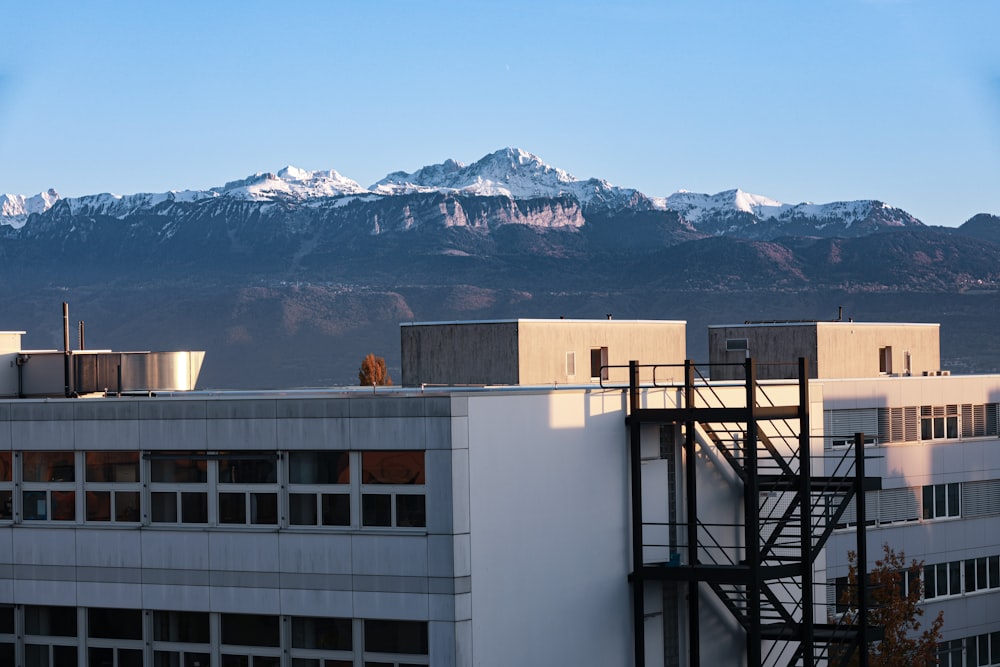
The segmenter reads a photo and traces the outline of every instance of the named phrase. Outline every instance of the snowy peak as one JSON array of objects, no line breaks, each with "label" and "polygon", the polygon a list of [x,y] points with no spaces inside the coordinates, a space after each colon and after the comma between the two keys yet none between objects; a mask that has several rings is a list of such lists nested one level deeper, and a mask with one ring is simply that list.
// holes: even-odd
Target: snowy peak
[{"label": "snowy peak", "polygon": [[711,195],[680,191],[666,198],[666,207],[677,212],[684,220],[703,233],[742,236],[753,238],[773,238],[783,235],[853,236],[870,233],[886,227],[921,226],[921,222],[906,212],[875,200],[842,201],[823,204],[803,203],[792,205],[736,189]]},{"label": "snowy peak", "polygon": [[48,191],[29,197],[22,195],[4,194],[0,195],[0,224],[7,224],[16,229],[23,226],[31,214],[41,213],[48,210],[60,197],[54,189],[49,189]]},{"label": "snowy peak", "polygon": [[224,186],[211,189],[212,193],[237,199],[253,201],[293,200],[300,201],[317,198],[324,198],[366,193],[367,190],[354,181],[341,175],[336,170],[316,171],[308,171],[291,166],[287,166],[276,173],[260,172],[241,180],[229,182]]},{"label": "snowy peak", "polygon": [[412,173],[393,172],[370,187],[373,192],[385,195],[411,194],[417,192],[439,192],[491,197],[499,196],[519,200],[546,198],[572,197],[584,205],[599,205],[621,208],[632,205],[645,210],[653,206],[648,198],[634,190],[615,187],[600,179],[579,180],[564,170],[548,165],[537,156],[517,148],[505,148],[490,154],[469,165],[450,159],[442,163],[423,167]]}]

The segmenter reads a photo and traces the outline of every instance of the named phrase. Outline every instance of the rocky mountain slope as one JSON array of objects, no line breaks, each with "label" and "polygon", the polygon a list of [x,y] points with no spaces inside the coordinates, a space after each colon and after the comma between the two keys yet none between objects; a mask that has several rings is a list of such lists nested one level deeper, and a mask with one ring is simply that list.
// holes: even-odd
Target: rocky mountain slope
[{"label": "rocky mountain slope", "polygon": [[[367,188],[333,170],[308,172],[290,167],[237,180],[211,190],[61,198],[53,191],[31,197],[7,195],[0,198],[0,277],[8,287],[0,328],[26,328],[40,336],[31,346],[57,347],[51,313],[66,299],[97,335],[98,346],[123,349],[192,348],[209,350],[203,382],[214,387],[297,386],[351,382],[360,357],[374,350],[398,365],[398,321],[506,317],[628,317],[688,319],[691,354],[704,349],[702,324],[759,319],[829,317],[839,304],[873,313],[873,318],[939,322],[956,301],[994,293],[1000,280],[1000,218],[979,215],[958,229],[928,228],[906,212],[877,201],[790,205],[736,190],[710,195],[681,192],[660,199],[598,179],[579,180],[523,151],[504,148],[468,166],[451,160],[410,173],[394,172]],[[1000,369],[1000,362],[975,356],[954,368]],[[944,312],[915,307],[939,300]],[[913,293],[924,294],[923,303],[902,298]]]}]

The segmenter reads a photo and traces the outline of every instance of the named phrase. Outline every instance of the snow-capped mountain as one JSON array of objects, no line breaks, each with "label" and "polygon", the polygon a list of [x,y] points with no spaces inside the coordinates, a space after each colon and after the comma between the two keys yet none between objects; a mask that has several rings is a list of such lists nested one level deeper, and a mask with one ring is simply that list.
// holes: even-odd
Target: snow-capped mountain
[{"label": "snow-capped mountain", "polygon": [[546,164],[537,156],[517,148],[506,148],[488,155],[468,166],[451,159],[439,164],[424,167],[412,173],[393,172],[370,187],[372,192],[389,195],[408,194],[416,192],[440,192],[492,197],[497,196],[520,200],[567,197],[575,198],[583,207],[592,206],[646,209],[653,208],[652,202],[644,195],[633,189],[615,187],[603,179],[593,178],[581,181],[563,170]]},{"label": "snow-capped mountain", "polygon": [[[33,214],[43,214],[59,203],[60,215],[123,218],[140,214],[170,217],[180,205],[188,215],[190,206],[279,203],[289,206],[326,209],[355,205],[366,207],[363,216],[371,234],[412,230],[425,224],[486,229],[512,224],[544,228],[582,228],[589,217],[614,215],[618,212],[675,214],[688,232],[768,240],[784,236],[860,236],[886,228],[922,224],[906,212],[875,200],[791,205],[736,189],[712,195],[681,191],[664,198],[652,198],[636,190],[614,186],[599,178],[581,180],[525,151],[506,147],[467,165],[451,159],[410,172],[396,171],[367,188],[333,170],[309,171],[290,166],[275,172],[262,172],[209,189],[123,195],[100,194],[62,200],[54,190],[32,197],[0,195],[0,224],[19,230]],[[616,233],[630,234],[625,226]]]},{"label": "snow-capped mountain", "polygon": [[22,195],[0,194],[0,224],[6,224],[18,229],[25,224],[29,215],[46,211],[60,198],[55,190],[51,189],[46,192],[28,197]]},{"label": "snow-capped mountain", "polygon": [[908,213],[876,200],[843,201],[824,204],[802,203],[793,205],[779,202],[763,196],[748,193],[735,189],[711,195],[680,191],[666,198],[665,203],[667,208],[676,212],[697,230],[710,234],[759,239],[798,235],[813,236],[854,236],[865,235],[886,227],[922,226],[921,222]]}]

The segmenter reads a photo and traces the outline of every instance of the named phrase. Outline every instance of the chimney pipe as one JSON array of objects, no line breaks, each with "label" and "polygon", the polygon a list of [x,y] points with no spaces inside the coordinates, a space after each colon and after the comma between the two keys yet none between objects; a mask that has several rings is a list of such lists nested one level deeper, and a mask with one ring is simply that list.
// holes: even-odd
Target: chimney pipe
[{"label": "chimney pipe", "polygon": [[70,387],[70,345],[69,318],[68,302],[62,302],[63,318],[64,359],[64,383],[65,397],[69,398],[71,394]]},{"label": "chimney pipe", "polygon": [[85,325],[83,320],[78,321],[78,350],[85,350]]},{"label": "chimney pipe", "polygon": [[839,306],[838,309],[838,316],[837,321],[840,322],[843,320],[843,306]]}]

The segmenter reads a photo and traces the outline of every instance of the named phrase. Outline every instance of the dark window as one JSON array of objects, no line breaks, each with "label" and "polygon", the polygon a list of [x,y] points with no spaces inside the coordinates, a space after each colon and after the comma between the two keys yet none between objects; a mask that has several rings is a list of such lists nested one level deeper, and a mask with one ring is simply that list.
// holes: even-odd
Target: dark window
[{"label": "dark window", "polygon": [[424,451],[385,451],[379,452],[370,451],[362,453],[362,484],[391,484],[395,485],[410,484],[425,484],[424,457]]},{"label": "dark window", "polygon": [[249,484],[272,484],[277,482],[277,458],[273,455],[263,455],[251,452],[224,452],[218,463],[218,479],[220,483]]},{"label": "dark window", "polygon": [[606,367],[608,363],[608,348],[605,347],[591,349],[590,367],[591,369],[591,379],[596,380],[608,380],[608,370]]},{"label": "dark window", "polygon": [[11,605],[0,605],[0,634],[14,634],[14,607]]},{"label": "dark window", "polygon": [[346,494],[322,494],[322,521],[323,525],[334,526],[346,526],[350,525],[350,496]]},{"label": "dark window", "polygon": [[25,633],[31,635],[39,635],[73,637],[77,637],[77,615],[75,607],[65,607],[35,606],[29,605],[24,608],[25,622]]},{"label": "dark window", "polygon": [[414,654],[423,655],[428,654],[428,635],[426,622],[410,621],[375,620],[364,620],[365,648],[366,652]]},{"label": "dark window", "polygon": [[206,644],[210,642],[209,619],[208,613],[200,612],[179,612],[155,611],[153,619],[154,640],[163,641]]},{"label": "dark window", "polygon": [[222,643],[232,645],[277,647],[280,645],[279,638],[279,620],[277,616],[248,614],[221,614],[221,629]]},{"label": "dark window", "polygon": [[141,611],[136,610],[90,608],[88,612],[88,636],[94,638],[123,639],[142,639],[142,618]]},{"label": "dark window", "polygon": [[426,526],[425,502],[425,495],[396,494],[396,525],[402,527],[422,527]]},{"label": "dark window", "polygon": [[139,482],[139,452],[86,452],[86,482]]},{"label": "dark window", "polygon": [[293,484],[350,484],[349,453],[344,451],[308,451],[306,452],[293,452],[289,454],[289,481]]},{"label": "dark window", "polygon": [[203,458],[195,460],[189,457],[196,456],[204,457],[204,452],[166,452],[163,454],[177,454],[177,458],[160,458],[162,454],[151,460],[151,481],[158,483],[203,483],[207,481],[207,461]]},{"label": "dark window", "polygon": [[350,619],[333,618],[292,617],[292,647],[299,648],[336,650],[348,651],[352,650],[352,624]]},{"label": "dark window", "polygon": [[391,494],[365,494],[362,499],[363,526],[391,526]]}]

